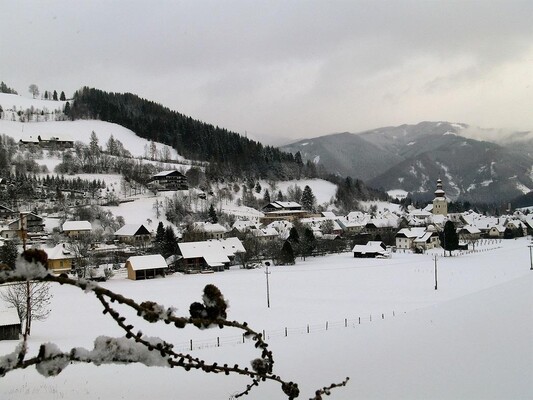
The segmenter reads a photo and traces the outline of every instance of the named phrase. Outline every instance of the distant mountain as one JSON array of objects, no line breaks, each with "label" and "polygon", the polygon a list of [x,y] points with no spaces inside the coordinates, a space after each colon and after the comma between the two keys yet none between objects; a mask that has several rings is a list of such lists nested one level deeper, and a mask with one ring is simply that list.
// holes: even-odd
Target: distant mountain
[{"label": "distant mountain", "polygon": [[401,157],[368,141],[365,140],[360,136],[345,132],[320,137],[312,139],[298,141],[292,144],[280,147],[284,151],[290,152],[294,154],[299,151],[303,160],[309,160],[315,163],[320,163],[330,172],[342,176],[351,176],[359,179],[366,180],[370,179],[386,171],[390,166],[402,161]]},{"label": "distant mountain", "polygon": [[436,179],[441,178],[448,196],[453,199],[467,200],[473,202],[505,202],[530,191],[533,186],[532,174],[533,156],[533,142],[525,136],[523,142],[511,141],[499,144],[467,138],[464,134],[469,129],[468,125],[443,122],[422,122],[415,125],[404,125],[396,127],[386,127],[355,134],[335,134],[301,141],[280,148],[285,151],[300,152],[304,160],[318,161],[332,172],[360,178],[364,180],[371,186],[386,190],[401,189],[408,191],[415,198],[426,200],[432,198]]}]

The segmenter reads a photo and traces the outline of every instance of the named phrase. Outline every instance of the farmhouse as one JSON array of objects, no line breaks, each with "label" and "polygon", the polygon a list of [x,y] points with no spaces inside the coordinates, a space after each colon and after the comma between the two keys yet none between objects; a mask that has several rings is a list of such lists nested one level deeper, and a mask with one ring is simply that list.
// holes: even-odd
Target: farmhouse
[{"label": "farmhouse", "polygon": [[128,244],[142,247],[148,245],[151,239],[151,235],[147,228],[143,225],[133,224],[126,224],[117,231],[116,231],[114,235],[120,242]]},{"label": "farmhouse", "polygon": [[378,241],[370,241],[365,245],[355,245],[352,251],[355,258],[375,258],[379,256],[388,258],[389,254],[386,250],[386,246],[382,242]]},{"label": "farmhouse", "polygon": [[88,221],[66,221],[62,226],[62,230],[64,234],[70,237],[75,238],[79,237],[81,235],[90,233],[92,229],[91,223]]},{"label": "farmhouse", "polygon": [[217,223],[214,224],[209,222],[193,222],[193,231],[200,232],[204,234],[204,238],[209,239],[221,239],[226,235],[227,231],[225,227]]},{"label": "farmhouse", "polygon": [[182,256],[181,263],[179,269],[187,273],[214,271],[223,271],[225,268],[229,268],[231,261],[228,255],[228,249],[222,245],[222,241],[217,240],[215,241],[202,241],[178,243],[179,250]]},{"label": "farmhouse", "polygon": [[187,179],[185,175],[176,170],[171,170],[169,171],[163,171],[156,174],[152,176],[150,181],[148,184],[149,187],[159,190],[184,190],[188,189]]},{"label": "farmhouse", "polygon": [[168,269],[168,265],[162,255],[156,254],[158,255],[133,256],[128,259],[125,265],[127,269],[128,279],[134,280],[151,279],[159,275],[164,277]]},{"label": "farmhouse", "polygon": [[47,263],[47,269],[56,274],[65,273],[71,271],[72,267],[72,262],[75,256],[67,247],[65,243],[61,244],[61,243],[51,248],[42,248],[47,254],[48,258]]},{"label": "farmhouse", "polygon": [[15,308],[7,308],[3,309],[0,309],[0,340],[18,340],[21,333],[21,322],[17,312]]}]

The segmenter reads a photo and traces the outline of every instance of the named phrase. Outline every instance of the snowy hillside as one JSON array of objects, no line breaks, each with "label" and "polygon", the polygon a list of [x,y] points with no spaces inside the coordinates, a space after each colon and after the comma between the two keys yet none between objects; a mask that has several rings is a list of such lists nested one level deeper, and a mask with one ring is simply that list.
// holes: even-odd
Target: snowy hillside
[{"label": "snowy hillside", "polygon": [[[23,111],[29,108],[33,107],[34,109],[43,110],[47,109],[49,111],[59,110],[62,112],[67,101],[61,101],[47,100],[35,99],[14,94],[0,93],[0,105],[5,112],[11,111],[15,112],[19,111]],[[6,119],[5,115],[3,119]]]},{"label": "snowy hillside", "polygon": [[[75,141],[79,141],[85,144],[89,144],[91,134],[94,130],[98,138],[100,146],[104,148],[111,135],[116,139],[121,141],[126,149],[135,157],[143,157],[147,155],[150,143],[148,140],[139,137],[132,131],[119,125],[102,121],[96,120],[56,121],[23,123],[4,120],[0,120],[0,134],[5,134],[13,138],[17,141],[24,138],[33,137],[40,135],[58,135],[67,136]],[[169,148],[172,159],[182,161],[185,159],[178,155],[176,151],[170,147],[156,142],[157,151],[161,151],[165,147]]]},{"label": "snowy hillside", "polygon": [[[349,386],[332,391],[331,400],[379,399],[524,399],[533,397],[533,348],[530,341],[533,328],[533,276],[529,270],[528,239],[494,241],[477,246],[478,253],[438,259],[439,289],[434,291],[434,263],[431,255],[396,254],[390,259],[354,259],[351,253],[309,258],[290,267],[270,268],[271,309],[266,307],[264,270],[235,270],[209,275],[179,275],[146,281],[129,281],[119,275],[106,283],[106,287],[138,300],[154,300],[166,306],[176,306],[178,315],[185,315],[191,302],[200,300],[202,287],[209,283],[216,284],[230,302],[229,319],[246,320],[254,328],[264,330],[275,360],[275,372],[300,384],[302,398],[309,398],[317,388],[350,377]],[[32,368],[7,374],[2,380],[3,399],[93,399],[98,398],[157,399],[178,398],[195,399],[227,399],[250,383],[242,377],[217,375],[163,368],[147,368],[141,365],[109,366],[70,365],[56,378],[43,378]],[[48,321],[34,323],[29,350],[35,353],[38,343],[52,341],[65,351],[73,346],[91,347],[92,338],[98,335],[123,336],[123,332],[104,314],[97,299],[74,288],[54,286],[53,311]],[[243,344],[239,332],[219,329],[177,331],[166,325],[133,321],[136,329],[171,340],[178,350],[187,350],[191,340],[203,349],[193,351],[193,355],[211,362],[219,361],[246,366],[256,353],[251,343]],[[267,382],[251,392],[249,399],[284,399],[279,384]],[[16,341],[2,341],[0,345],[0,355],[13,350]],[[218,336],[222,346],[214,347]]]}]

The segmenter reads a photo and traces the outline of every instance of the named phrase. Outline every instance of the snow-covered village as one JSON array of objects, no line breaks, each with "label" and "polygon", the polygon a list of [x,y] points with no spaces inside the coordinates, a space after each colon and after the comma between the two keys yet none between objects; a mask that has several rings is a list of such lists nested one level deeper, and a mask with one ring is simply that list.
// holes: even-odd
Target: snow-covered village
[{"label": "snow-covered village", "polygon": [[[520,104],[531,104],[523,88],[530,78],[532,53],[521,48],[529,14],[510,5],[462,5],[443,3],[290,2],[218,3],[200,2],[160,3],[157,8],[131,1],[126,10],[116,4],[80,1],[77,6],[60,0],[45,7],[4,3],[2,9],[11,16],[0,28],[0,85],[0,398],[9,400],[102,399],[325,399],[516,400],[533,398],[533,131]],[[39,33],[41,43],[32,57],[14,44],[29,42]],[[67,57],[56,52],[59,31]],[[496,29],[509,41],[497,41]],[[46,58],[46,72],[39,65]]]}]

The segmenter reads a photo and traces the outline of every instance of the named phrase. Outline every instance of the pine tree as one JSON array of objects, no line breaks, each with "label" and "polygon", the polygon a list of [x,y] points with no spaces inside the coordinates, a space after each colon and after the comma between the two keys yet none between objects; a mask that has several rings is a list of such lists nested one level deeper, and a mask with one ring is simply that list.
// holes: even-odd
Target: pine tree
[{"label": "pine tree", "polygon": [[278,191],[277,197],[276,200],[279,201],[283,201],[284,199],[283,195],[281,191],[282,190]]},{"label": "pine tree", "polygon": [[44,99],[48,100],[49,96],[48,91],[45,91],[44,95]]},{"label": "pine tree", "polygon": [[58,99],[58,95],[56,90],[54,90],[53,95],[52,97],[54,101],[57,101]]},{"label": "pine tree", "polygon": [[64,91],[62,91],[60,95],[60,99],[61,101],[65,101],[66,99],[66,97]]},{"label": "pine tree", "polygon": [[267,189],[266,188],[263,198],[263,200],[265,204],[269,204],[271,202],[269,190]]},{"label": "pine tree", "polygon": [[256,186],[255,184],[255,189],[256,193],[261,193],[262,188],[259,182],[257,182]]},{"label": "pine tree", "polygon": [[218,223],[218,218],[215,210],[213,204],[211,204],[209,209],[208,214],[210,222],[214,224],[217,223]]},{"label": "pine tree", "polygon": [[314,210],[315,198],[311,188],[307,185],[306,185],[303,191],[301,199],[302,205],[304,209],[310,211]]},{"label": "pine tree", "polygon": [[453,222],[448,220],[445,224],[443,232],[441,236],[441,242],[443,249],[449,251],[450,257],[452,251],[458,249],[459,245],[459,241],[455,226]]},{"label": "pine tree", "polygon": [[0,264],[6,264],[9,268],[14,269],[16,261],[18,257],[18,252],[16,244],[11,240],[7,240],[4,244],[0,249]]},{"label": "pine tree", "polygon": [[278,262],[283,265],[293,265],[295,262],[295,258],[293,250],[291,243],[287,240],[288,241],[285,241],[280,251],[279,256]]},{"label": "pine tree", "polygon": [[67,117],[70,113],[71,107],[70,108],[70,103],[68,102],[66,102],[64,109],[64,113]]},{"label": "pine tree", "polygon": [[169,225],[165,227],[164,235],[164,239],[162,247],[162,254],[165,259],[171,256],[176,254],[177,250],[177,241],[175,233],[173,228]]}]

